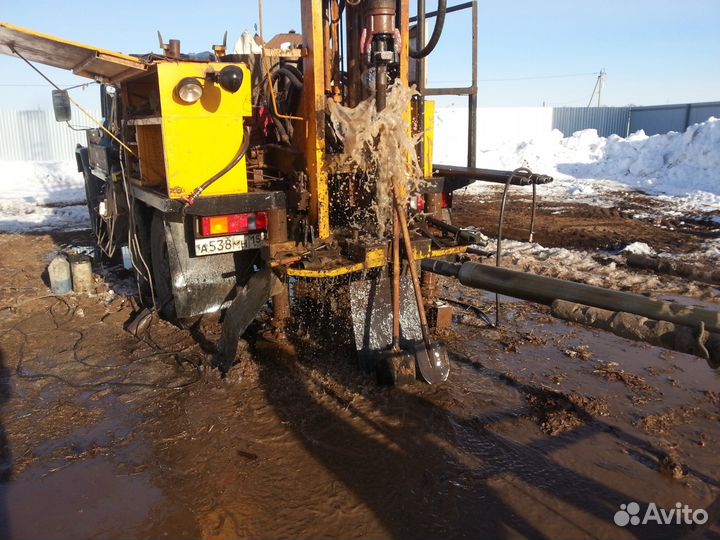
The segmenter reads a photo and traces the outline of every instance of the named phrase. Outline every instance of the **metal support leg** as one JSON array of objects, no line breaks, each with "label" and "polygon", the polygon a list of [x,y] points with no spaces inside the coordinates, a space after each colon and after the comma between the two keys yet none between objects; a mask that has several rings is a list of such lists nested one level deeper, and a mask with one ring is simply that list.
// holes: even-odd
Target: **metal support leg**
[{"label": "metal support leg", "polygon": [[[291,316],[289,290],[287,283],[283,283],[283,292],[272,297],[273,317],[273,324],[278,332],[282,332]],[[284,243],[288,241],[287,224],[287,210],[282,209],[272,209],[268,211],[268,236],[270,243]]]}]

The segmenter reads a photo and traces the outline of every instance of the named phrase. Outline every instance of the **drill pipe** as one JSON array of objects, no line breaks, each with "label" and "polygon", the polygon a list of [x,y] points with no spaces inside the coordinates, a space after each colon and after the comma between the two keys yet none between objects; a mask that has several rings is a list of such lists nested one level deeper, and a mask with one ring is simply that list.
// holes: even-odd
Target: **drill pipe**
[{"label": "drill pipe", "polygon": [[[510,176],[514,173],[511,171],[507,171],[456,166],[433,164],[433,171],[436,176],[451,178],[461,178],[479,181],[498,183],[505,184]],[[510,185],[516,185],[525,186],[535,184],[545,184],[553,181],[553,177],[532,173],[526,174],[520,173],[515,175]]]},{"label": "drill pipe", "polygon": [[542,276],[471,262],[460,265],[432,259],[422,261],[422,270],[457,278],[462,285],[486,290],[550,306],[556,300],[563,300],[609,310],[630,313],[656,320],[666,321],[696,328],[704,324],[704,329],[709,332],[720,332],[720,311],[711,310],[651,299],[644,296],[617,291],[559,279]]}]

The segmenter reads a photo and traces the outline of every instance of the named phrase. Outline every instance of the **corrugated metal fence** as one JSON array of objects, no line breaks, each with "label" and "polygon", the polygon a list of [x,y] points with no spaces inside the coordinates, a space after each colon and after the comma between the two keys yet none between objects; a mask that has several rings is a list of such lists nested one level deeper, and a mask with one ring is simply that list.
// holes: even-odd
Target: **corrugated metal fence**
[{"label": "corrugated metal fence", "polygon": [[633,107],[629,127],[631,133],[641,129],[648,135],[660,134],[672,131],[683,132],[691,125],[705,121],[712,116],[720,118],[720,102],[707,102],[703,103],[680,104],[642,107]]},{"label": "corrugated metal fence", "polygon": [[612,134],[626,135],[631,115],[631,107],[603,107],[595,108],[561,107],[553,109],[552,120],[552,128],[560,130],[566,136],[583,129],[596,129],[601,137],[606,137]]},{"label": "corrugated metal fence", "polygon": [[[623,136],[641,129],[648,135],[673,131],[683,132],[689,125],[707,120],[711,116],[720,117],[720,102],[701,103],[645,107],[555,108],[479,108],[478,113],[478,142],[481,147],[490,146],[499,140],[527,140],[552,129],[559,129],[566,137],[582,129],[596,129],[601,137],[616,134]],[[75,145],[87,143],[84,131],[73,131],[67,124],[56,122],[52,111],[33,110],[27,111],[0,110],[0,160],[49,161],[74,160]],[[436,122],[438,134],[449,127],[465,132],[467,110],[438,108]],[[93,116],[100,118],[101,114],[97,111],[90,111]],[[88,124],[79,115],[75,115],[84,124]]]},{"label": "corrugated metal fence", "polygon": [[[20,111],[0,110],[0,160],[43,161],[59,161],[74,160],[74,150],[77,144],[86,144],[86,137],[83,126],[77,126],[82,131],[75,131],[66,124],[55,122],[53,111],[34,110]],[[100,118],[100,112],[91,112],[96,118]]]}]

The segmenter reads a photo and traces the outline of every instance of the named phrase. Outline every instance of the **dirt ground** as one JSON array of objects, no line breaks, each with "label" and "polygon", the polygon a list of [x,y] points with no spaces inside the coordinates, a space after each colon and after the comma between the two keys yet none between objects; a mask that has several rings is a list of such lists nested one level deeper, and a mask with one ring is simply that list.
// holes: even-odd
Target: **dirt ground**
[{"label": "dirt ground", "polygon": [[[645,242],[658,252],[682,253],[692,253],[706,240],[720,237],[720,226],[711,220],[718,217],[707,213],[694,216],[673,212],[672,203],[636,192],[627,192],[611,207],[543,200],[541,185],[538,189],[538,202],[534,236],[533,240],[547,247],[559,247],[583,249],[619,250],[633,242]],[[484,195],[458,195],[454,207],[454,218],[459,226],[478,226],[487,236],[497,237],[498,210],[502,195],[502,187],[490,186]],[[516,240],[527,241],[529,235],[531,199],[529,192],[515,192],[511,191],[508,198],[503,237]]]},{"label": "dirt ground", "polygon": [[[115,270],[99,267],[96,291],[89,295],[51,296],[42,276],[50,255],[61,247],[90,245],[86,232],[45,235],[0,235],[0,538],[168,537],[173,538],[331,538],[677,538],[695,534],[702,538],[720,538],[718,524],[697,532],[680,525],[615,526],[612,518],[622,505],[634,502],[672,509],[677,502],[719,514],[720,375],[701,360],[553,319],[545,308],[503,297],[504,325],[492,329],[469,310],[457,309],[452,328],[441,335],[451,351],[452,371],[448,383],[383,389],[355,366],[348,335],[339,335],[329,344],[312,331],[334,323],[315,312],[285,344],[264,339],[262,319],[251,329],[241,360],[223,379],[209,366],[208,354],[220,328],[216,318],[208,317],[186,331],[156,320],[142,341],[122,330],[131,313],[132,281]],[[565,206],[562,215],[550,204],[540,206],[535,240],[547,246],[613,249],[639,239],[657,248],[692,249],[714,232],[698,224],[675,226],[628,218],[624,212]],[[491,315],[495,297],[441,280],[437,295],[477,306]],[[455,213],[460,221],[471,218],[492,234],[497,217],[488,202],[465,200]],[[720,291],[709,286],[691,288],[676,278],[660,278],[651,285],[669,294],[682,292],[715,304]],[[524,240],[527,215],[510,211],[507,235]],[[649,275],[643,272],[632,288],[640,292]]]}]

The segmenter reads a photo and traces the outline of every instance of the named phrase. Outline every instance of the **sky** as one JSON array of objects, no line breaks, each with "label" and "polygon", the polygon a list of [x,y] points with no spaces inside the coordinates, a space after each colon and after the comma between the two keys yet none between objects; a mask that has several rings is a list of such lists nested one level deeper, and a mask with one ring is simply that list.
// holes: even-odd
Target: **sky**
[{"label": "sky", "polygon": [[[614,106],[720,101],[720,0],[605,0],[595,3],[572,0],[479,0],[479,106],[587,106],[601,68],[606,71],[600,104]],[[196,0],[152,1],[124,0],[120,9],[115,5],[72,0],[50,1],[0,0],[0,21],[87,44],[128,53],[159,52],[156,30],[160,30],[165,39],[180,38],[183,51],[203,51],[220,42],[225,29],[229,34],[229,44],[233,44],[244,30],[253,30],[259,19],[256,0],[218,0],[206,5]],[[470,11],[448,14],[444,34],[429,62],[430,86],[459,86],[470,82]],[[21,60],[0,55],[0,96],[2,109],[51,109],[50,87]],[[289,29],[300,30],[300,0],[264,0],[263,26],[266,39]],[[60,70],[39,66],[50,78],[65,87],[87,81]],[[71,95],[86,107],[97,108],[97,87],[72,90]],[[445,104],[465,105],[467,98],[447,98]],[[427,10],[435,9],[436,0],[427,0]],[[451,6],[465,0],[449,0]]]}]

